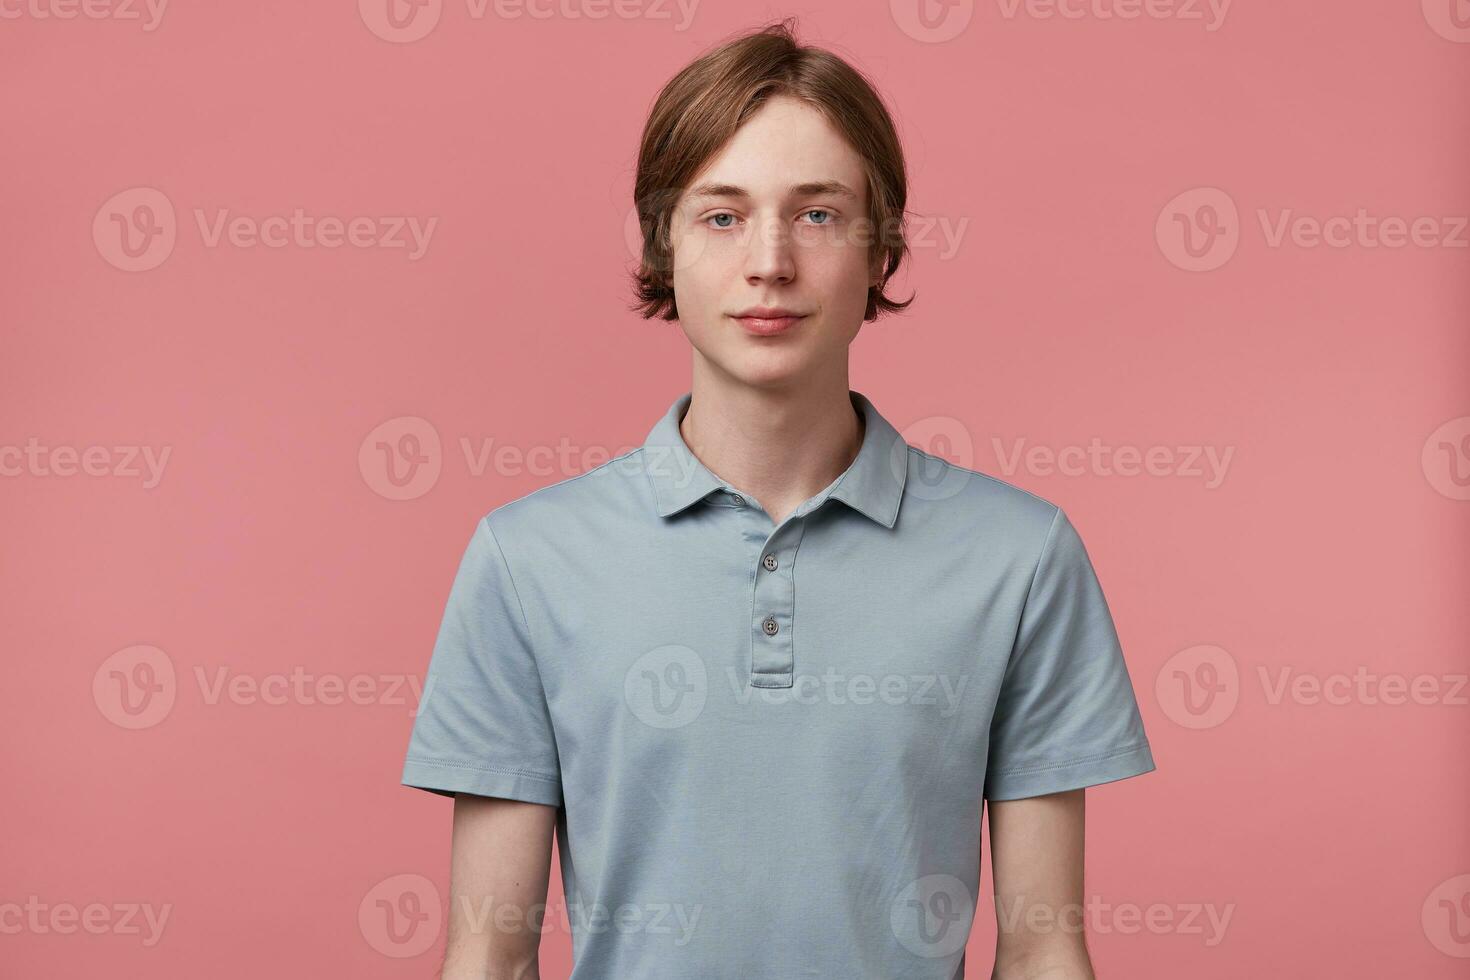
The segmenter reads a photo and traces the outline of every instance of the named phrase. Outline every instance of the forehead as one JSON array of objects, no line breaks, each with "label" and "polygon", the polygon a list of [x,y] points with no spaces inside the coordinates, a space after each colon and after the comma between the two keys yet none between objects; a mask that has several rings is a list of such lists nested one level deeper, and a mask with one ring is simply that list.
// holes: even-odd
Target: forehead
[{"label": "forehead", "polygon": [[756,198],[781,199],[805,185],[836,181],[854,190],[860,202],[866,199],[866,187],[862,157],[820,111],[801,101],[783,96],[772,99],[760,107],[690,181],[691,190],[712,184],[734,185]]}]

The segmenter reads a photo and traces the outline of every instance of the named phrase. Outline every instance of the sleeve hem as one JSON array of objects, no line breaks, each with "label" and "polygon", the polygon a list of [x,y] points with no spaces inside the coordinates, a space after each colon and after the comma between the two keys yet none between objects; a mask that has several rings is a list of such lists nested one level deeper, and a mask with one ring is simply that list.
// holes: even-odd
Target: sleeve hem
[{"label": "sleeve hem", "polygon": [[450,797],[460,792],[483,796],[510,799],[559,807],[563,801],[559,779],[555,777],[523,770],[491,768],[410,758],[405,764],[401,780],[403,785]]},{"label": "sleeve hem", "polygon": [[998,801],[1030,797],[1107,783],[1147,773],[1156,770],[1149,743],[1143,743],[1102,755],[1055,764],[1046,764],[988,773],[984,795],[986,799]]}]

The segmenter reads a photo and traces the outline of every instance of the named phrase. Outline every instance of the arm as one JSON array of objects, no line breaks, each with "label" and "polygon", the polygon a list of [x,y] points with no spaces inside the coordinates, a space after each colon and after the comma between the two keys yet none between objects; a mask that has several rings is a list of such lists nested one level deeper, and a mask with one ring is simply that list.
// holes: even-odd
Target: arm
[{"label": "arm", "polygon": [[544,924],[552,840],[558,809],[542,804],[457,793],[454,802],[446,956],[440,980],[539,980],[538,955],[540,937]]},{"label": "arm", "polygon": [[990,980],[1095,980],[1083,933],[1084,788],[1018,799],[988,802],[992,864],[998,932],[995,967]]}]

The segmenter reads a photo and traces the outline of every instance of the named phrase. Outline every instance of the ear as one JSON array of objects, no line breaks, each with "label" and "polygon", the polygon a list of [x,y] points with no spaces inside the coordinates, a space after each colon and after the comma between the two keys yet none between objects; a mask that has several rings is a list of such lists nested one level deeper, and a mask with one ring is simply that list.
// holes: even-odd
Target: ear
[{"label": "ear", "polygon": [[883,270],[886,257],[886,253],[880,250],[875,252],[869,262],[869,283],[870,287],[876,287],[881,286],[883,279]]}]

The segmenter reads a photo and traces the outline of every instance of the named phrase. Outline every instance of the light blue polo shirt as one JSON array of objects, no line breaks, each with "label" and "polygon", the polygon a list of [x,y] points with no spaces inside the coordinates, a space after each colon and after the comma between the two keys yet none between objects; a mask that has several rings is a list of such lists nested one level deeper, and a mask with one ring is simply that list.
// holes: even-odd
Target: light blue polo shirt
[{"label": "light blue polo shirt", "polygon": [[965,944],[978,903],[982,799],[1007,800],[1106,783],[1155,769],[1111,615],[1080,537],[1061,509],[1038,496],[910,447],[865,395],[849,392],[866,423],[859,453],[847,470],[775,527],[762,505],[701,465],[678,431],[691,394],[680,395],[636,450],[495,508],[476,523],[449,594],[401,782],[445,795],[462,792],[554,805],[566,905],[549,909],[545,929],[571,928],[576,980],[952,980],[963,976]]}]

